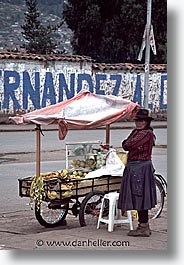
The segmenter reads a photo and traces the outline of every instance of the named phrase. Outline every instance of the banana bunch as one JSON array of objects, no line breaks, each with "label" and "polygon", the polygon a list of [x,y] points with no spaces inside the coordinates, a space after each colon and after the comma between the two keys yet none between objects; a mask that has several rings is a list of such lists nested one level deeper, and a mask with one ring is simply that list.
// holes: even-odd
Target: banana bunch
[{"label": "banana bunch", "polygon": [[[57,191],[52,191],[50,192],[49,190],[47,194],[49,199],[51,200],[60,199],[60,197],[59,193],[55,192]],[[71,197],[73,193],[72,191],[66,191],[62,193],[62,198],[64,198]]]},{"label": "banana bunch", "polygon": [[[47,195],[47,197],[51,200],[58,199],[60,199],[60,192],[62,197],[63,198],[72,197],[72,189],[74,186],[74,182],[73,184],[72,180],[80,180],[84,179],[87,174],[87,173],[80,170],[72,170],[65,169],[61,170],[57,170],[59,171],[41,173],[39,177],[34,176],[30,179],[32,180],[30,190],[30,202],[32,206],[34,200],[38,206],[42,203],[43,198]],[[63,179],[63,184],[62,182]],[[46,193],[47,190],[47,194]]]},{"label": "banana bunch", "polygon": [[[62,198],[71,197],[73,193],[72,191],[73,183],[69,183],[65,184],[61,184],[61,193],[62,191],[61,196]],[[48,190],[47,195],[50,200],[59,199],[60,199],[60,194],[58,190],[58,192],[54,191],[49,191]]]},{"label": "banana bunch", "polygon": [[62,198],[67,198],[72,196],[73,194],[73,192],[71,191],[67,191],[63,193],[62,194]]},{"label": "banana bunch", "polygon": [[58,178],[62,179],[66,179],[68,177],[69,171],[66,169],[62,170],[61,170],[50,172],[43,173],[39,174],[43,177],[44,180],[57,180]]},{"label": "banana bunch", "polygon": [[73,186],[74,186],[72,182],[70,182],[66,184],[61,184],[61,190],[66,190],[64,191],[71,190]]},{"label": "banana bunch", "polygon": [[30,204],[32,209],[33,201],[34,201],[37,206],[38,208],[39,206],[42,202],[43,198],[45,195],[45,191],[43,185],[43,177],[41,176],[38,177],[34,176],[33,175],[32,180],[30,188]]},{"label": "banana bunch", "polygon": [[50,180],[55,181],[53,180],[58,180],[58,179],[66,181],[75,180],[80,180],[84,178],[87,174],[88,173],[81,171],[83,170],[74,170],[62,169],[64,170],[60,170],[52,172],[41,173],[41,177],[43,177],[43,180],[49,181]]},{"label": "banana bunch", "polygon": [[55,191],[48,191],[47,194],[48,198],[52,200],[57,199],[59,199],[60,198],[58,193]]}]

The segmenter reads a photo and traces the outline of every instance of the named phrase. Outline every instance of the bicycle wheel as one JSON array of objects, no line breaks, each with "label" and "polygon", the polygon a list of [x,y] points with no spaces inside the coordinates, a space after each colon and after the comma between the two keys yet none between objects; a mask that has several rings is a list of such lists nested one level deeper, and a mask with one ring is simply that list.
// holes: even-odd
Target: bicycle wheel
[{"label": "bicycle wheel", "polygon": [[149,211],[149,218],[152,219],[158,218],[161,214],[164,206],[165,194],[165,193],[164,189],[161,183],[158,179],[155,179],[156,188],[157,198],[157,205]]},{"label": "bicycle wheel", "polygon": [[50,227],[54,227],[62,224],[68,212],[69,207],[69,203],[63,204],[59,203],[47,202],[43,201],[41,205],[38,208],[35,204],[35,214],[36,218],[41,225],[48,228]]},{"label": "bicycle wheel", "polygon": [[105,193],[102,191],[92,191],[94,192],[90,192],[83,200],[79,211],[79,222],[81,226],[81,227],[89,225],[93,225],[93,226],[97,225],[97,222],[100,211],[102,199],[103,198]]}]

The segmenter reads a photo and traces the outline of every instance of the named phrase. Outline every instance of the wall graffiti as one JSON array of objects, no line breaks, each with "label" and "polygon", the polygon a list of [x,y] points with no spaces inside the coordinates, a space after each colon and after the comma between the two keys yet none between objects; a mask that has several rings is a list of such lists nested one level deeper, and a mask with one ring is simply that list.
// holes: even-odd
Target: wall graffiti
[{"label": "wall graffiti", "polygon": [[[144,82],[144,74],[130,73],[97,73],[93,74],[89,73],[81,73],[75,71],[68,73],[60,71],[28,71],[6,70],[0,70],[0,111],[7,110],[13,111],[14,110],[24,110],[28,111],[36,109],[42,108],[48,105],[57,103],[71,98],[84,88],[94,93],[103,95],[108,94],[119,96],[129,94],[132,101],[137,102],[141,105],[143,104]],[[149,107],[154,110],[167,109],[167,73],[150,73],[149,100]]]}]

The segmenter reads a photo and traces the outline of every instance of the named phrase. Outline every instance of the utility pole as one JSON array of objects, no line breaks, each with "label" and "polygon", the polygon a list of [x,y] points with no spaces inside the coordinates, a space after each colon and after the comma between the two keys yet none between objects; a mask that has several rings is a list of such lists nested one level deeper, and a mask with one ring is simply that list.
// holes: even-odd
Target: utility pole
[{"label": "utility pole", "polygon": [[152,4],[152,0],[147,0],[147,16],[146,33],[146,43],[145,60],[145,72],[144,89],[144,100],[143,102],[144,108],[148,109],[148,104],[149,86],[149,74],[150,56],[150,37],[151,19],[151,14]]}]

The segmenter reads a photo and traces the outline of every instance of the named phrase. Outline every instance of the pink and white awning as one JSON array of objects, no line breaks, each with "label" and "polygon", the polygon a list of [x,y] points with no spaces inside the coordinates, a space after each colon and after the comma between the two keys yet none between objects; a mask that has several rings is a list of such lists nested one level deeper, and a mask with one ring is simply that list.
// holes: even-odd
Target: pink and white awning
[{"label": "pink and white awning", "polygon": [[72,128],[75,129],[90,129],[108,125],[112,123],[116,122],[125,118],[133,118],[137,110],[140,106],[136,103],[134,103],[129,100],[120,97],[109,95],[100,95],[94,94],[86,90],[81,90],[76,96],[68,100],[52,105],[46,107],[41,109],[30,112],[23,115],[18,115],[10,119],[17,124],[35,123],[41,125],[48,125],[53,123],[58,122],[59,126],[59,139],[64,139],[67,133],[68,129]]}]

